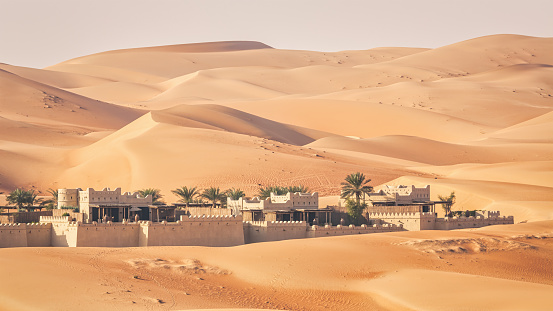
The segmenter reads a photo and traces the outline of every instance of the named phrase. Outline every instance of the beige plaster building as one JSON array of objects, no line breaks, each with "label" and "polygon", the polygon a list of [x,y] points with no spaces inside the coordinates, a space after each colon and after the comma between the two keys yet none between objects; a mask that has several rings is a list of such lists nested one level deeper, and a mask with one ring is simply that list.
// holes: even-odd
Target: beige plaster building
[{"label": "beige plaster building", "polygon": [[78,207],[80,212],[84,214],[84,222],[99,221],[106,217],[115,222],[130,218],[137,214],[141,220],[147,220],[151,219],[150,210],[148,206],[152,204],[152,196],[143,197],[137,192],[126,192],[122,193],[121,188],[116,188],[112,190],[108,187],[98,191],[92,188],[88,188],[85,190],[78,188],[76,189],[58,189],[58,208],[71,207]]},{"label": "beige plaster building", "polygon": [[245,221],[304,221],[310,224],[322,224],[330,222],[330,214],[332,210],[329,208],[319,208],[318,193],[292,193],[290,192],[284,195],[278,195],[271,193],[269,198],[261,199],[257,197],[251,198],[241,198],[237,200],[227,199],[227,207],[234,210],[237,214],[241,213]]},{"label": "beige plaster building", "polygon": [[377,192],[369,194],[365,198],[367,203],[369,203],[368,212],[368,216],[372,224],[382,225],[386,224],[400,226],[405,230],[411,231],[428,230],[444,230],[468,228],[474,228],[498,224],[511,224],[515,222],[513,216],[505,217],[501,217],[498,211],[477,211],[474,216],[468,217],[452,217],[438,218],[434,207],[438,204],[443,204],[446,202],[430,200],[430,185],[420,188],[402,185],[396,186],[391,186],[385,185]]}]

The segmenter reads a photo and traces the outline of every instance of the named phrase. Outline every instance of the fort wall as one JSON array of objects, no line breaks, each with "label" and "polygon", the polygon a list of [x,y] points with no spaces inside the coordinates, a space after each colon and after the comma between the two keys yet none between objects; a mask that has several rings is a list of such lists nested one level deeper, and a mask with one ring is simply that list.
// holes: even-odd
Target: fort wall
[{"label": "fort wall", "polygon": [[244,231],[244,237],[245,243],[252,243],[293,239],[306,238],[307,224],[308,223],[301,221],[248,221],[243,223]]},{"label": "fort wall", "polygon": [[514,224],[514,220],[513,216],[503,217],[499,216],[500,213],[495,211],[488,211],[478,214],[481,216],[470,217],[437,218],[434,213],[426,212],[428,213],[370,213],[369,216],[373,223],[378,224],[388,224],[401,225],[404,229],[409,231],[432,230],[448,230],[472,228],[477,228],[490,225],[507,224]]},{"label": "fort wall", "polygon": [[231,216],[233,211],[231,208],[223,208],[201,207],[184,207],[180,210],[176,212],[179,213],[183,213],[187,216],[204,216],[202,215],[210,216],[214,215],[225,216]]},{"label": "fort wall", "polygon": [[0,247],[26,247],[27,245],[26,228],[26,224],[5,224],[0,226]]},{"label": "fort wall", "polygon": [[242,218],[234,216],[220,216],[181,216],[181,220],[174,223],[168,223],[164,222],[160,223],[143,222],[141,225],[141,231],[139,241],[139,246],[232,246],[244,244],[244,234],[242,222]]},{"label": "fort wall", "polygon": [[76,228],[77,233],[76,246],[81,247],[137,247],[139,244],[139,223],[116,223],[108,222],[106,223],[94,223],[90,224],[72,223],[69,225],[69,229]]},{"label": "fort wall", "polygon": [[322,226],[308,226],[306,222],[294,221],[289,222],[279,221],[249,221],[244,223],[244,229],[245,243],[252,243],[283,240],[320,237],[373,233],[381,232],[402,231],[404,230],[401,225],[388,224],[368,226],[364,225],[358,226],[351,225],[347,226],[332,226],[328,225]]},{"label": "fort wall", "polygon": [[439,230],[452,230],[457,229],[476,228],[493,225],[510,224],[514,224],[514,216],[502,217],[496,216],[487,218],[480,216],[476,217],[442,218],[437,218],[434,229]]},{"label": "fort wall", "polygon": [[51,245],[51,224],[5,224],[0,226],[0,247],[25,247],[29,246],[34,247],[47,247]]},{"label": "fort wall", "polygon": [[27,247],[47,247],[51,246],[51,238],[52,226],[49,224],[36,223],[26,224],[26,229]]},{"label": "fort wall", "polygon": [[435,226],[435,214],[430,212],[424,213],[418,212],[414,213],[410,213],[370,213],[369,218],[373,220],[374,223],[379,224],[393,224],[397,226],[402,226],[405,230],[410,231],[433,230]]},{"label": "fort wall", "polygon": [[323,226],[311,226],[307,232],[307,237],[312,238],[318,237],[347,235],[362,234],[375,233],[384,232],[403,231],[404,229],[400,226],[394,224],[390,224],[376,225],[369,226],[362,224],[364,225],[358,226],[351,225],[347,226],[343,226],[339,225],[335,226],[331,226],[327,225]]}]

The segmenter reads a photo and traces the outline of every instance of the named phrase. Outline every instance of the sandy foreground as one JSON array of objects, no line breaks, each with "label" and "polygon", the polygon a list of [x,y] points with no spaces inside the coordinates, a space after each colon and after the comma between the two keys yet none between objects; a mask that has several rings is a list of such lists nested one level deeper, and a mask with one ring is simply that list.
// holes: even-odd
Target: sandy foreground
[{"label": "sandy foreground", "polygon": [[107,308],[117,310],[237,309],[322,310],[550,310],[553,290],[553,221],[540,222],[446,232],[434,231],[389,233],[285,241],[254,244],[225,248],[191,247],[105,248],[17,248],[0,250],[0,294],[3,310],[95,310]]},{"label": "sandy foreground", "polygon": [[159,187],[167,202],[175,202],[170,190],[183,186],[240,188],[250,196],[256,194],[260,186],[302,184],[321,194],[321,206],[336,204],[341,182],[347,174],[360,171],[372,179],[371,185],[397,184],[431,185],[432,200],[455,191],[458,198],[453,210],[497,210],[515,217],[515,225],[449,232],[410,232],[275,242],[227,248],[173,247],[110,249],[93,248],[65,249],[44,248],[0,249],[0,308],[7,310],[94,310],[103,308],[124,310],[191,309],[372,310],[550,310],[553,278],[551,236],[553,228],[553,39],[508,35],[496,35],[469,40],[434,49],[410,48],[385,48],[331,53],[274,49],[258,42],[224,42],[110,51],[69,60],[43,69],[19,67],[0,62],[0,205],[8,192],[18,187],[32,188],[45,195],[48,188],[120,187],[125,191]]}]

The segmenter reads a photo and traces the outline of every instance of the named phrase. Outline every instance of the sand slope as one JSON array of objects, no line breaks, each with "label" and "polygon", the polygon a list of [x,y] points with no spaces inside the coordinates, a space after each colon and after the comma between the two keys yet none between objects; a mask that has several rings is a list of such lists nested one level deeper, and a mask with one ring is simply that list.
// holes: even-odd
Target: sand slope
[{"label": "sand slope", "polygon": [[[206,43],[109,51],[73,59],[41,70],[0,64],[0,192],[11,191],[17,187],[33,188],[43,193],[49,188],[74,187],[122,187],[125,192],[148,187],[160,188],[166,202],[174,202],[169,190],[184,186],[241,188],[249,195],[255,195],[261,185],[305,185],[325,196],[321,205],[335,204],[343,177],[359,170],[372,179],[371,185],[396,184],[432,185],[432,198],[455,191],[458,197],[453,210],[497,210],[515,217],[516,225],[447,232],[409,232],[277,242],[226,248],[178,247],[127,249],[0,249],[0,273],[7,282],[0,282],[0,309],[21,310],[73,308],[95,310],[109,305],[121,310],[195,309],[366,310],[441,310],[446,309],[547,310],[553,283],[551,233],[553,210],[553,39],[495,34],[434,49],[410,48],[382,48],[360,51],[326,52],[279,50],[258,42]],[[196,275],[189,267],[203,267],[211,273]],[[26,289],[31,282],[37,289],[30,300]]]},{"label": "sand slope", "polygon": [[[284,241],[225,248],[193,247],[110,248],[17,248],[0,250],[0,272],[10,281],[0,283],[0,295],[5,309],[34,309],[51,310],[76,307],[82,310],[94,310],[108,305],[119,310],[249,309],[298,310],[461,310],[472,309],[503,310],[548,310],[552,288],[553,271],[548,264],[553,253],[551,221],[450,232],[406,232]],[[33,299],[28,299],[28,293],[21,291],[31,279],[42,290],[34,292]],[[21,261],[22,257],[34,257],[32,266]],[[59,290],[60,286],[72,289],[73,296]],[[459,244],[467,250],[460,251]]]},{"label": "sand slope", "polygon": [[[504,182],[553,187],[553,181],[548,173],[552,151],[550,134],[553,93],[551,39],[508,35],[496,35],[466,41],[435,49],[388,48],[330,53],[273,49],[259,42],[220,42],[111,51],[73,59],[42,70],[4,65],[0,69],[1,87],[4,94],[1,105],[2,141],[28,145],[4,144],[4,153],[32,158],[32,145],[48,146],[47,154],[55,154],[55,160],[45,156],[39,163],[58,172],[52,175],[23,174],[21,179],[52,186],[121,186],[133,189],[155,183],[166,195],[171,188],[186,184],[232,186],[245,188],[252,195],[261,184],[303,183],[324,194],[337,194],[342,177],[356,170],[364,171],[378,184],[403,176],[433,176],[445,180]],[[7,163],[0,167],[0,188],[7,190],[14,186],[11,165]],[[177,174],[166,174],[176,168]],[[130,110],[129,106],[143,111]]]}]

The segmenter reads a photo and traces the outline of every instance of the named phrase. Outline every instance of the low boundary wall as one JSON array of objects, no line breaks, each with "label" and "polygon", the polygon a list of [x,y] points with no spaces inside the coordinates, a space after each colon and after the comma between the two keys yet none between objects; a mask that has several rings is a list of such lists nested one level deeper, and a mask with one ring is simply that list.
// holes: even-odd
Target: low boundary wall
[{"label": "low boundary wall", "polygon": [[[385,223],[356,226],[308,226],[306,222],[249,221],[243,222],[241,216],[182,216],[180,221],[172,223],[133,222],[84,224],[79,222],[70,222],[68,216],[41,216],[41,223],[27,224],[12,224],[0,225],[0,247],[46,247],[50,246],[63,247],[127,247],[150,246],[232,246],[250,243],[296,239],[399,231],[408,230],[403,224]],[[489,225],[514,224],[514,217],[493,216],[489,217],[432,218],[432,229],[445,230],[483,227]],[[426,222],[430,215],[413,215],[410,219]],[[387,214],[383,219],[375,219],[375,221],[385,222],[402,215]]]},{"label": "low boundary wall", "polygon": [[432,213],[371,213],[369,216],[372,222],[378,224],[392,224],[400,226],[409,231],[430,230],[448,230],[472,228],[477,228],[491,225],[510,224],[514,224],[514,216],[500,217],[498,212],[494,211],[490,211],[475,217],[464,217],[438,218]]},{"label": "low boundary wall", "polygon": [[8,224],[0,225],[0,247],[47,247],[51,245],[51,233],[52,229],[50,224],[44,224],[35,223],[31,224]]},{"label": "low boundary wall", "polygon": [[332,236],[374,233],[382,232],[403,231],[402,226],[390,224],[368,226],[366,225],[356,226],[352,225],[346,226],[332,226],[328,225],[322,226],[308,226],[306,222],[300,221],[248,221],[244,223],[244,239],[247,244],[252,243],[283,240]]},{"label": "low boundary wall", "polygon": [[140,231],[139,246],[221,246],[234,246],[244,244],[244,234],[241,216],[218,216],[181,216],[181,220],[174,223],[168,223],[164,222],[160,223],[143,222],[140,226]]},{"label": "low boundary wall", "polygon": [[476,228],[493,225],[514,224],[514,217],[512,216],[503,217],[497,216],[487,217],[478,216],[474,217],[470,217],[448,218],[437,218],[435,224],[435,230],[449,230],[471,228]]}]

